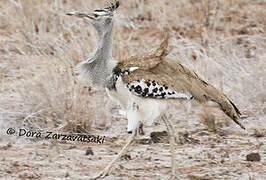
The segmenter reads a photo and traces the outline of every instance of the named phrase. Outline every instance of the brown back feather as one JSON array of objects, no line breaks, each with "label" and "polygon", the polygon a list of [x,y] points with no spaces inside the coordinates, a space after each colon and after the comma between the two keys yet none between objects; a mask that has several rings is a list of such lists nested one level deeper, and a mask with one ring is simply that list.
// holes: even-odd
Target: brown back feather
[{"label": "brown back feather", "polygon": [[162,61],[164,57],[168,55],[167,47],[168,47],[169,34],[168,31],[166,31],[164,36],[165,36],[159,47],[155,50],[141,56],[133,56],[123,61],[118,63],[117,67],[121,69],[123,71],[127,70],[131,67],[138,67],[139,69],[146,70],[150,69],[156,66]]},{"label": "brown back feather", "polygon": [[[152,66],[148,68],[142,66],[137,70],[134,71],[128,75],[123,76],[122,79],[124,83],[128,83],[142,79],[146,80],[155,81],[162,85],[166,85],[170,88],[178,92],[188,92],[198,101],[202,103],[209,101],[213,101],[219,104],[221,109],[235,122],[242,128],[245,129],[243,125],[237,121],[240,115],[240,111],[236,107],[229,98],[227,98],[224,94],[220,92],[214,87],[199,77],[195,72],[190,70],[178,62],[167,60],[163,60],[165,61],[160,61]],[[132,63],[133,67],[138,65],[134,65],[133,60]],[[119,65],[123,68],[123,63]]]},{"label": "brown back feather", "polygon": [[149,53],[142,56],[135,56],[125,60],[125,61],[119,63],[117,66],[119,68],[123,71],[127,70],[131,67],[138,67],[138,69],[134,71],[129,74],[122,77],[123,83],[129,83],[143,79],[146,80],[155,81],[161,85],[165,85],[174,90],[178,92],[187,92],[191,94],[196,100],[202,103],[209,101],[213,101],[220,105],[220,108],[235,122],[242,128],[245,129],[245,127],[239,122],[237,120],[240,116],[240,112],[237,108],[228,97],[219,91],[214,87],[199,77],[195,72],[190,70],[178,62],[174,61],[166,60],[165,56],[168,56],[167,46],[168,48],[169,33],[166,31],[164,39],[158,48],[154,51]]}]

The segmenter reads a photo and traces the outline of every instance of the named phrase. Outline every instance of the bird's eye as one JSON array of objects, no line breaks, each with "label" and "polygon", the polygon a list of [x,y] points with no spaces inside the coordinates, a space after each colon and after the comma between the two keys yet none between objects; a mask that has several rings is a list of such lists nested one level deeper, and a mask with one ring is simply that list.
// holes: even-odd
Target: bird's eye
[{"label": "bird's eye", "polygon": [[95,15],[94,13],[94,17],[97,18],[100,16],[96,14]]}]

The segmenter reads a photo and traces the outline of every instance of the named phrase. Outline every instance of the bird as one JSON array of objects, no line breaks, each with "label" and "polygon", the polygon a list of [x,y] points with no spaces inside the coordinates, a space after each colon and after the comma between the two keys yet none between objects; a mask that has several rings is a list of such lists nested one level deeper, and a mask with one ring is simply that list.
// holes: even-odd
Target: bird
[{"label": "bird", "polygon": [[201,104],[207,104],[212,101],[215,104],[228,116],[243,129],[246,129],[239,121],[241,113],[234,103],[226,95],[204,80],[193,71],[181,64],[180,62],[167,59],[168,51],[167,49],[170,36],[168,31],[166,31],[164,38],[159,47],[152,51],[142,54],[123,59],[123,61],[117,61],[112,55],[112,34],[114,23],[114,13],[120,5],[119,0],[109,1],[109,6],[101,9],[97,9],[89,13],[76,11],[67,13],[67,15],[81,18],[93,25],[97,32],[99,37],[98,45],[93,56],[87,60],[81,62],[75,67],[79,75],[86,78],[90,79],[93,85],[100,87],[105,89],[107,94],[113,101],[117,102],[126,113],[127,121],[128,119],[127,130],[131,135],[122,149],[117,155],[104,169],[104,170],[91,179],[96,179],[104,177],[109,174],[114,163],[118,161],[121,156],[128,151],[129,147],[134,143],[137,135],[137,130],[142,122],[151,121],[159,117],[164,121],[169,137],[171,156],[171,175],[176,178],[175,148],[174,144],[176,135],[172,122],[166,115],[167,109],[176,102],[187,101],[195,101]]}]

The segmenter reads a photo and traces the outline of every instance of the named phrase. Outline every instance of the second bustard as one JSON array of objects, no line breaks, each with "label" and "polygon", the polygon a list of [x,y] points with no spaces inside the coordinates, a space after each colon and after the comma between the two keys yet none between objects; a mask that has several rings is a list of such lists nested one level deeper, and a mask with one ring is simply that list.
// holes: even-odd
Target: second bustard
[{"label": "second bustard", "polygon": [[119,2],[117,1],[102,9],[97,9],[90,13],[73,12],[66,14],[82,18],[91,23],[97,31],[99,36],[99,43],[94,56],[90,59],[79,64],[78,67],[81,75],[92,80],[93,85],[97,85],[105,88],[108,94],[113,100],[117,101],[126,112],[128,123],[127,130],[132,131],[132,135],[129,139],[127,143],[119,153],[116,158],[109,163],[106,167],[96,178],[103,177],[108,174],[113,164],[125,153],[136,137],[136,131],[141,122],[145,122],[153,120],[158,117],[162,118],[167,128],[171,149],[171,159],[172,175],[176,176],[174,148],[175,131],[171,122],[166,118],[165,113],[171,104],[176,101],[196,101],[200,103],[215,102],[220,109],[242,128],[245,129],[243,125],[237,120],[240,116],[240,112],[230,99],[224,94],[219,91],[214,87],[199,77],[195,72],[190,70],[178,62],[167,60],[166,56],[169,36],[167,35],[157,50],[137,57],[132,57],[118,63],[112,56],[112,40],[113,18],[113,13],[119,6]]}]

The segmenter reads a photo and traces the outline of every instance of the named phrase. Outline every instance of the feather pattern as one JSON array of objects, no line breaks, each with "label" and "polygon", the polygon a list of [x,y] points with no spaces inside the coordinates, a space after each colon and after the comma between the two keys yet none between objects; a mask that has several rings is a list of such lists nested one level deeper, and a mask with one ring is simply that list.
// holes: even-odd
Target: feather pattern
[{"label": "feather pattern", "polygon": [[[189,93],[196,100],[201,103],[204,103],[208,101],[213,101],[220,105],[221,109],[242,128],[245,129],[245,128],[237,119],[240,117],[241,113],[229,98],[224,94],[220,92],[213,86],[208,83],[199,77],[195,72],[190,70],[178,62],[169,60],[164,60],[159,63],[155,66],[153,66],[149,69],[138,69],[128,74],[124,74],[122,77],[122,81],[126,84],[131,84],[135,82],[139,82],[145,80],[145,81],[154,82],[161,85],[166,86],[170,89],[178,93],[185,92]],[[131,62],[133,65],[135,64]]]},{"label": "feather pattern", "polygon": [[[168,40],[169,37],[167,33],[166,37],[157,50],[153,52],[140,57],[135,56],[128,59],[117,64],[116,68],[121,70],[121,75],[123,83],[131,90],[132,94],[146,98],[156,98],[155,96],[151,95],[149,96],[150,89],[145,90],[146,86],[142,83],[151,82],[155,82],[159,86],[163,87],[167,86],[172,92],[175,92],[175,99],[179,97],[188,99],[192,99],[192,98],[201,103],[205,103],[209,101],[216,102],[224,112],[226,114],[243,129],[246,128],[236,119],[239,119],[241,114],[240,112],[231,100],[224,94],[198,76],[195,72],[190,70],[186,67],[181,64],[177,61],[170,60],[165,58],[167,54],[167,50]],[[161,96],[156,97],[159,98],[174,98],[173,96]],[[141,93],[139,87],[136,90],[136,86],[139,86],[140,86],[143,91]],[[129,69],[135,67],[134,71],[130,72]],[[134,88],[131,88],[133,84]]]},{"label": "feather pattern", "polygon": [[120,71],[124,71],[128,70],[133,67],[138,67],[138,69],[145,70],[151,69],[152,68],[156,66],[162,61],[164,57],[168,55],[168,51],[167,51],[169,36],[168,32],[166,32],[165,35],[164,39],[160,45],[157,49],[151,52],[147,53],[142,56],[133,56],[127,59],[125,59],[121,62],[118,63],[116,67],[120,69],[122,70]]},{"label": "feather pattern", "polygon": [[186,92],[177,92],[165,85],[163,86],[154,81],[149,81],[142,79],[139,81],[134,81],[128,84],[127,83],[127,87],[134,95],[146,98],[166,99],[187,99],[189,100],[193,98],[193,97],[190,93]]}]

